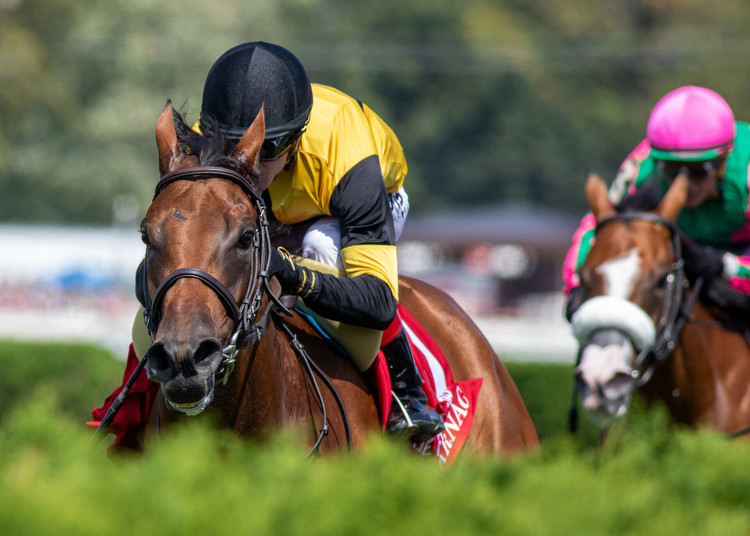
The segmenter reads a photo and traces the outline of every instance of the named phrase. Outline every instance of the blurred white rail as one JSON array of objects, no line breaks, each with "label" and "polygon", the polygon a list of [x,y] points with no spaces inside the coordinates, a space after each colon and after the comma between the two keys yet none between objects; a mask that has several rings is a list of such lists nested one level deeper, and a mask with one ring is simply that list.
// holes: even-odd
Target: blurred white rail
[{"label": "blurred white rail", "polygon": [[[144,247],[135,226],[102,228],[14,225],[0,224],[0,339],[40,341],[84,341],[102,345],[124,358],[130,338],[133,319],[138,307],[133,295],[134,271],[144,254]],[[528,296],[517,312],[517,316],[472,316],[501,358],[515,360],[567,362],[573,364],[576,348],[569,326],[562,318],[562,295],[553,294]],[[66,277],[80,277],[83,290],[64,288]],[[468,298],[459,292],[453,296],[468,311],[472,310],[471,302],[461,302]],[[107,287],[95,287],[101,279]],[[462,272],[460,276],[464,281],[467,275]],[[480,286],[478,293],[487,291]]]},{"label": "blurred white rail", "polygon": [[[102,345],[120,357],[125,357],[135,314],[138,306],[134,301],[131,309],[117,314],[105,314],[94,309],[70,308],[29,311],[22,311],[0,308],[0,339],[39,341],[81,341]],[[527,318],[493,317],[474,320],[503,360],[574,363],[576,346],[568,325],[562,321],[558,322],[541,321]]]}]

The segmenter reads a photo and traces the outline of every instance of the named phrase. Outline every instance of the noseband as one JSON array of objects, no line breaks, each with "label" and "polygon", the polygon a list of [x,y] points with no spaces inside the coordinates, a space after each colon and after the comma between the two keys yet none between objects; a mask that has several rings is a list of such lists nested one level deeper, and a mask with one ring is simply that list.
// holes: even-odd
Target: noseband
[{"label": "noseband", "polygon": [[[253,238],[253,259],[248,286],[245,296],[239,303],[228,289],[216,278],[202,269],[189,267],[178,269],[171,273],[159,284],[152,299],[148,290],[146,268],[146,261],[142,275],[145,291],[144,320],[153,342],[160,319],[160,307],[167,292],[178,280],[186,278],[197,279],[216,294],[233,320],[235,330],[222,351],[223,358],[216,375],[221,382],[225,384],[234,366],[236,356],[240,348],[247,348],[262,338],[265,331],[265,321],[255,323],[265,290],[272,302],[287,313],[289,312],[278,300],[268,285],[268,269],[271,245],[268,221],[265,204],[253,183],[241,174],[233,170],[219,167],[203,166],[180,169],[164,175],[158,182],[155,190],[154,199],[171,183],[182,180],[224,179],[239,185],[254,204],[258,214],[258,231]],[[267,319],[267,310],[263,318]]]}]

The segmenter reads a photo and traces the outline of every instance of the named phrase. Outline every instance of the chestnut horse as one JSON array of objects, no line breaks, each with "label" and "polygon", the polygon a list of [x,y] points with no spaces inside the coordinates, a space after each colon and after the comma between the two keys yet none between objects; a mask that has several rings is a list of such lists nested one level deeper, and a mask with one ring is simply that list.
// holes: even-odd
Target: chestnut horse
[{"label": "chestnut horse", "polygon": [[[279,299],[279,282],[267,276],[270,242],[265,206],[254,185],[253,176],[264,135],[264,122],[262,110],[231,154],[233,168],[206,163],[202,155],[187,155],[179,148],[170,103],[158,120],[156,131],[161,177],[141,229],[147,248],[145,272],[148,286],[147,321],[153,342],[146,354],[148,376],[161,384],[161,396],[154,405],[150,421],[160,426],[181,413],[196,414],[207,408],[221,425],[245,436],[258,437],[278,428],[293,428],[303,447],[325,453],[359,446],[374,432],[382,430],[372,386],[350,361],[297,314],[291,313]],[[474,453],[509,453],[538,446],[535,429],[511,377],[475,324],[447,294],[419,280],[400,278],[401,302],[432,336],[447,358],[456,381],[473,378],[483,378],[473,426],[464,446]]]},{"label": "chestnut horse", "polygon": [[737,435],[750,431],[750,347],[737,324],[699,297],[702,280],[696,280],[692,289],[684,274],[680,237],[676,222],[687,196],[687,176],[678,177],[654,210],[618,212],[608,200],[606,186],[598,176],[590,175],[586,185],[587,200],[597,224],[594,244],[580,270],[582,303],[571,319],[574,334],[581,344],[575,375],[583,409],[589,418],[604,429],[617,418],[627,412],[633,393],[637,391],[649,404],[659,402],[666,406],[674,422],[696,428],[704,426],[724,434]]}]

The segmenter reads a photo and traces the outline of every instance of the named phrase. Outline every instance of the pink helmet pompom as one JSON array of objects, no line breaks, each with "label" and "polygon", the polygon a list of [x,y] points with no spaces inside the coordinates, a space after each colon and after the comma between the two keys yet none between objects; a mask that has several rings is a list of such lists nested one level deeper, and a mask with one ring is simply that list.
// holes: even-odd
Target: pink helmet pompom
[{"label": "pink helmet pompom", "polygon": [[672,91],[661,98],[654,108],[648,121],[647,136],[651,146],[651,156],[655,159],[689,161],[711,159],[726,153],[733,147],[736,130],[734,115],[726,101],[717,93],[709,89],[695,86],[685,86]]}]

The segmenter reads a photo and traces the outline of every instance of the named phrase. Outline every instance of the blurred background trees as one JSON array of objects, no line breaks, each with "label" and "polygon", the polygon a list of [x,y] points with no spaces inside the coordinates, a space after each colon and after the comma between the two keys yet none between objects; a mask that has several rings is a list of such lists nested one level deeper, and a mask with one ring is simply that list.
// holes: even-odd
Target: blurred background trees
[{"label": "blurred background trees", "polygon": [[168,97],[193,120],[199,113],[203,79],[215,59],[225,50],[243,41],[266,40],[286,46],[302,59],[313,81],[333,85],[363,100],[392,125],[405,148],[410,169],[408,187],[414,213],[519,200],[577,215],[585,210],[582,191],[586,170],[594,169],[611,179],[624,156],[643,138],[650,109],[665,92],[684,84],[706,85],[726,97],[739,119],[750,119],[750,105],[746,99],[750,67],[746,59],[750,44],[750,10],[742,0],[715,2],[696,0],[572,0],[562,3],[543,0],[381,0],[372,3],[343,0],[164,0],[155,3],[142,0],[0,0],[0,221],[99,224],[139,219],[148,205],[158,173],[153,133],[157,118]]}]

